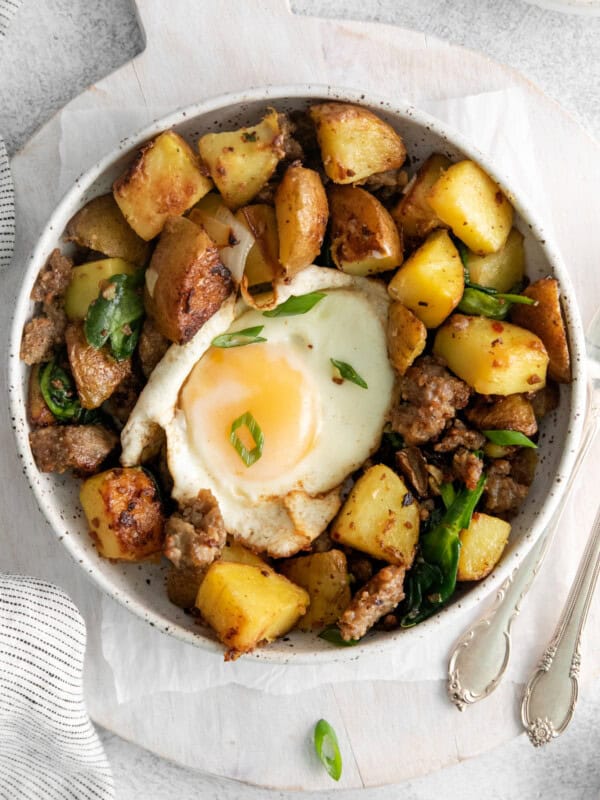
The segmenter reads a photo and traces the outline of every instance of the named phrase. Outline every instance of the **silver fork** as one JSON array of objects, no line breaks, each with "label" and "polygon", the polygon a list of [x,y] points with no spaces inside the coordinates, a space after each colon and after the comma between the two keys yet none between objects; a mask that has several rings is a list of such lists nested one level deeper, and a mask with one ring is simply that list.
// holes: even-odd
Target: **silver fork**
[{"label": "silver fork", "polygon": [[[501,585],[493,605],[475,624],[464,632],[452,652],[448,669],[448,691],[451,700],[460,710],[490,695],[500,682],[509,662],[511,646],[511,625],[542,564],[581,466],[587,455],[597,432],[600,407],[600,312],[597,312],[585,338],[591,379],[588,412],[582,445],[567,484],[561,508],[527,558]],[[579,665],[579,643],[600,566],[600,514],[596,519],[574,583],[555,634],[528,686],[522,708],[522,720],[534,745],[541,744],[562,733],[572,716],[577,698],[577,676]]]}]

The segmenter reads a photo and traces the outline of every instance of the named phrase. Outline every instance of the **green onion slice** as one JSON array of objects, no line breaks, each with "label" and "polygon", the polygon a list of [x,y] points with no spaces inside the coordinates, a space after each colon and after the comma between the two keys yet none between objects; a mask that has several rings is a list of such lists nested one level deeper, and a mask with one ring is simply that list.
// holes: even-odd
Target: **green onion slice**
[{"label": "green onion slice", "polygon": [[353,646],[359,643],[359,639],[344,640],[338,627],[333,625],[326,628],[318,634],[318,637],[334,645],[342,647],[348,647]]},{"label": "green onion slice", "polygon": [[214,338],[211,343],[212,347],[225,348],[229,348],[243,346],[250,344],[264,342],[268,340],[259,335],[265,326],[256,326],[237,331],[230,333],[222,334]]},{"label": "green onion slice", "polygon": [[537,445],[530,439],[522,433],[518,431],[508,430],[481,430],[488,440],[495,444],[505,446],[519,446],[533,448],[537,449]]},{"label": "green onion slice", "polygon": [[342,759],[336,734],[331,725],[325,719],[320,719],[315,726],[314,735],[314,744],[316,752],[319,758],[330,776],[337,781],[340,779],[342,771]]},{"label": "green onion slice", "polygon": [[268,317],[291,316],[304,314],[309,311],[326,296],[326,293],[317,291],[303,295],[297,296],[292,295],[283,303],[272,310],[263,312],[263,316]]},{"label": "green onion slice", "polygon": [[356,372],[352,366],[345,362],[339,361],[332,358],[330,360],[332,364],[339,372],[342,378],[351,382],[365,389],[368,389],[368,385],[360,375]]},{"label": "green onion slice", "polygon": [[449,483],[441,483],[439,487],[440,494],[444,505],[447,510],[452,504],[456,498],[456,493],[454,487],[452,483],[448,482]]},{"label": "green onion slice", "polygon": [[[260,427],[254,417],[250,412],[245,412],[232,423],[230,434],[230,441],[247,468],[251,466],[261,457],[264,443],[264,436]],[[237,434],[237,430],[242,426],[246,426],[252,436],[255,446],[250,450],[247,449]]]}]

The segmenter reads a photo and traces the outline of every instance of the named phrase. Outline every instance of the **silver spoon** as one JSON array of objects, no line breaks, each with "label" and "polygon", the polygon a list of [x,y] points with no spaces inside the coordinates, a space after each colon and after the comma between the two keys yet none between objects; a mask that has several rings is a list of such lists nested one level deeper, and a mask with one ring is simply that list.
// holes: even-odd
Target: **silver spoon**
[{"label": "silver spoon", "polygon": [[[577,476],[595,437],[600,409],[600,311],[591,323],[586,339],[591,379],[588,415],[581,448],[567,484],[561,508],[536,545],[524,561],[501,585],[491,608],[471,627],[463,633],[451,654],[448,670],[448,690],[451,701],[461,710],[491,694],[500,682],[509,662],[511,646],[511,625],[540,568],[561,518]],[[534,745],[560,734],[571,719],[577,695],[576,673],[569,677],[569,700],[560,704],[556,676],[564,662],[564,654],[570,646],[572,654],[577,653],[574,663],[578,665],[578,650],[581,633],[597,575],[591,567],[584,566],[600,559],[600,521],[597,517],[592,530],[590,543],[585,553],[558,628],[529,687],[523,703],[522,718]],[[549,703],[557,691],[554,707]],[[552,680],[542,678],[549,673]],[[560,719],[556,726],[553,721]]]}]

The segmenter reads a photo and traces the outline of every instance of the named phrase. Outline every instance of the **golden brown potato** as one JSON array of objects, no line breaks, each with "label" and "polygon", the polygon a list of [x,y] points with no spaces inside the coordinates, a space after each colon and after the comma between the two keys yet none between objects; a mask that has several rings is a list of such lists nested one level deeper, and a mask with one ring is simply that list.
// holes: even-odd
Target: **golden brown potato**
[{"label": "golden brown potato", "polygon": [[279,117],[275,110],[271,109],[258,125],[231,132],[211,133],[202,136],[198,143],[199,152],[227,206],[233,210],[250,202],[274,172],[280,159],[285,155],[282,145],[283,140]]},{"label": "golden brown potato", "polygon": [[438,179],[429,193],[428,200],[432,208],[439,218],[451,228],[454,234],[474,252],[483,255],[496,252],[503,247],[511,229],[513,214],[512,206],[500,188],[480,166],[473,161],[465,160],[452,165]]},{"label": "golden brown potato", "polygon": [[107,280],[114,275],[121,274],[134,275],[139,269],[136,265],[119,258],[110,258],[86,263],[71,269],[71,279],[65,294],[65,311],[69,320],[82,320],[86,317],[88,309],[91,303],[98,298],[102,282]]},{"label": "golden brown potato", "polygon": [[495,289],[499,292],[508,292],[521,282],[525,273],[525,262],[524,237],[516,228],[512,228],[504,246],[497,252],[482,256],[468,251],[465,257],[466,265],[471,282],[483,286]]},{"label": "golden brown potato", "polygon": [[461,547],[459,559],[457,577],[457,581],[473,581],[483,579],[491,572],[498,562],[509,538],[511,527],[509,523],[501,519],[486,514],[474,512],[469,528],[462,530],[460,535]]},{"label": "golden brown potato", "polygon": [[342,551],[335,550],[298,557],[285,561],[281,567],[281,572],[295,584],[306,589],[310,597],[310,605],[306,614],[301,617],[297,626],[301,630],[308,631],[323,628],[336,622],[350,602],[351,597],[346,557]]},{"label": "golden brown potato", "polygon": [[557,280],[547,276],[531,284],[523,293],[527,296],[537,301],[537,306],[525,305],[514,305],[511,311],[511,319],[517,324],[537,334],[544,344],[548,353],[549,359],[548,371],[552,378],[560,383],[569,383],[571,379],[571,372],[567,333],[563,318],[560,304],[559,285]]},{"label": "golden brown potato", "polygon": [[437,180],[450,165],[450,160],[442,154],[434,153],[422,164],[414,178],[409,184],[406,192],[396,206],[392,209],[391,214],[396,223],[402,231],[404,236],[410,239],[416,239],[423,238],[434,229],[445,226],[433,210],[428,201],[429,192]]},{"label": "golden brown potato", "polygon": [[397,228],[389,213],[374,195],[360,188],[348,186],[331,186],[328,191],[329,205],[331,216],[330,230],[331,242],[331,256],[337,267],[344,272],[354,275],[365,276],[395,268],[401,264],[403,256],[401,239]]},{"label": "golden brown potato", "polygon": [[357,481],[334,523],[331,533],[331,540],[367,553],[378,559],[409,568],[414,559],[419,533],[420,518],[418,504],[409,492],[401,478],[385,465],[376,465],[369,468]]},{"label": "golden brown potato", "polygon": [[274,208],[265,204],[255,204],[244,207],[238,211],[236,215],[249,229],[255,238],[255,242],[248,254],[245,265],[244,274],[244,282],[247,288],[270,284],[282,274],[282,269],[279,259],[279,238],[276,215]]},{"label": "golden brown potato", "polygon": [[392,302],[389,308],[388,317],[387,338],[389,358],[394,367],[399,374],[403,375],[425,348],[427,335],[426,327],[413,313],[400,302]]},{"label": "golden brown potato", "polygon": [[27,409],[29,424],[36,427],[45,427],[56,423],[56,419],[46,404],[41,391],[40,384],[40,378],[41,364],[34,364],[29,374]]},{"label": "golden brown potato", "polygon": [[482,398],[478,399],[474,405],[466,410],[466,417],[478,430],[512,430],[521,432],[528,437],[534,435],[538,428],[532,404],[521,394],[513,394],[498,399],[491,403]]},{"label": "golden brown potato", "polygon": [[237,563],[248,564],[260,567],[268,567],[267,562],[252,551],[235,540],[232,540],[227,542],[221,553],[221,560],[225,561],[229,561]]},{"label": "golden brown potato", "polygon": [[361,182],[373,174],[399,168],[405,161],[406,151],[403,141],[393,128],[366,108],[351,104],[331,102],[311,106],[309,113],[315,124],[318,141],[325,170],[329,178],[336,183],[345,184]]},{"label": "golden brown potato", "polygon": [[162,133],[142,148],[126,173],[113,184],[113,195],[127,222],[142,239],[147,241],[160,234],[168,217],[182,214],[212,189],[212,181],[203,174],[197,157],[185,140],[173,131],[169,130]]},{"label": "golden brown potato", "polygon": [[213,563],[208,570],[198,592],[196,604],[204,619],[215,631],[219,639],[229,648],[226,659],[231,659],[250,651],[260,644],[269,642],[288,632],[305,612],[310,602],[308,593],[271,569],[247,564],[221,560]]},{"label": "golden brown potato", "polygon": [[67,224],[65,240],[104,254],[111,258],[119,258],[137,265],[145,265],[149,254],[149,246],[128,224],[112,194],[108,194],[91,199]]},{"label": "golden brown potato", "polygon": [[312,263],[320,251],[325,233],[328,217],[328,205],[326,193],[318,173],[293,163],[286,171],[277,189],[275,196],[275,210],[279,235],[279,260],[287,275],[292,276]]},{"label": "golden brown potato", "polygon": [[407,260],[394,276],[387,288],[390,296],[404,305],[418,317],[427,328],[436,328],[443,322],[459,303],[464,291],[464,269],[458,252],[447,231],[439,230],[431,233],[426,240]]},{"label": "golden brown potato", "polygon": [[444,358],[452,371],[480,394],[510,395],[538,390],[544,386],[546,379],[548,356],[541,340],[534,334],[513,324],[493,320],[485,317],[455,314],[437,331],[433,349],[434,353]]},{"label": "golden brown potato", "polygon": [[93,476],[83,482],[80,492],[80,500],[90,528],[90,534],[96,545],[98,552],[102,557],[127,561],[139,561],[161,552],[164,533],[164,517],[157,488],[153,478],[142,467],[114,468]]},{"label": "golden brown potato", "polygon": [[82,323],[73,323],[67,326],[65,337],[69,362],[82,407],[88,409],[98,408],[114,391],[124,378],[131,373],[131,359],[117,361],[109,353],[106,347],[97,349],[88,344]]},{"label": "golden brown potato", "polygon": [[[147,285],[150,296],[149,310],[160,333],[171,341],[180,344],[188,342],[204,323],[215,313],[232,290],[231,275],[219,260],[218,251],[206,231],[184,217],[171,217],[167,222],[151,260],[147,275]],[[152,291],[148,282],[148,273],[153,276]]]}]

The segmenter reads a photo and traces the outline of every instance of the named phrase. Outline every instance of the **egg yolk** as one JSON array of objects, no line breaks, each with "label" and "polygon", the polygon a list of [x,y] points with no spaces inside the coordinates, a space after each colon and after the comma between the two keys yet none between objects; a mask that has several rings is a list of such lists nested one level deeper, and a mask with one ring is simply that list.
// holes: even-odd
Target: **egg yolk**
[{"label": "egg yolk", "polygon": [[[293,469],[311,450],[318,434],[320,417],[317,388],[312,377],[305,371],[289,345],[260,343],[234,348],[210,348],[193,368],[180,393],[180,407],[184,413],[188,431],[197,453],[201,453],[213,475],[226,471],[251,482],[269,480]],[[230,440],[232,423],[249,411],[263,433],[264,441],[261,457],[247,467]],[[245,447],[250,451],[256,443],[245,425],[235,431]]]}]

